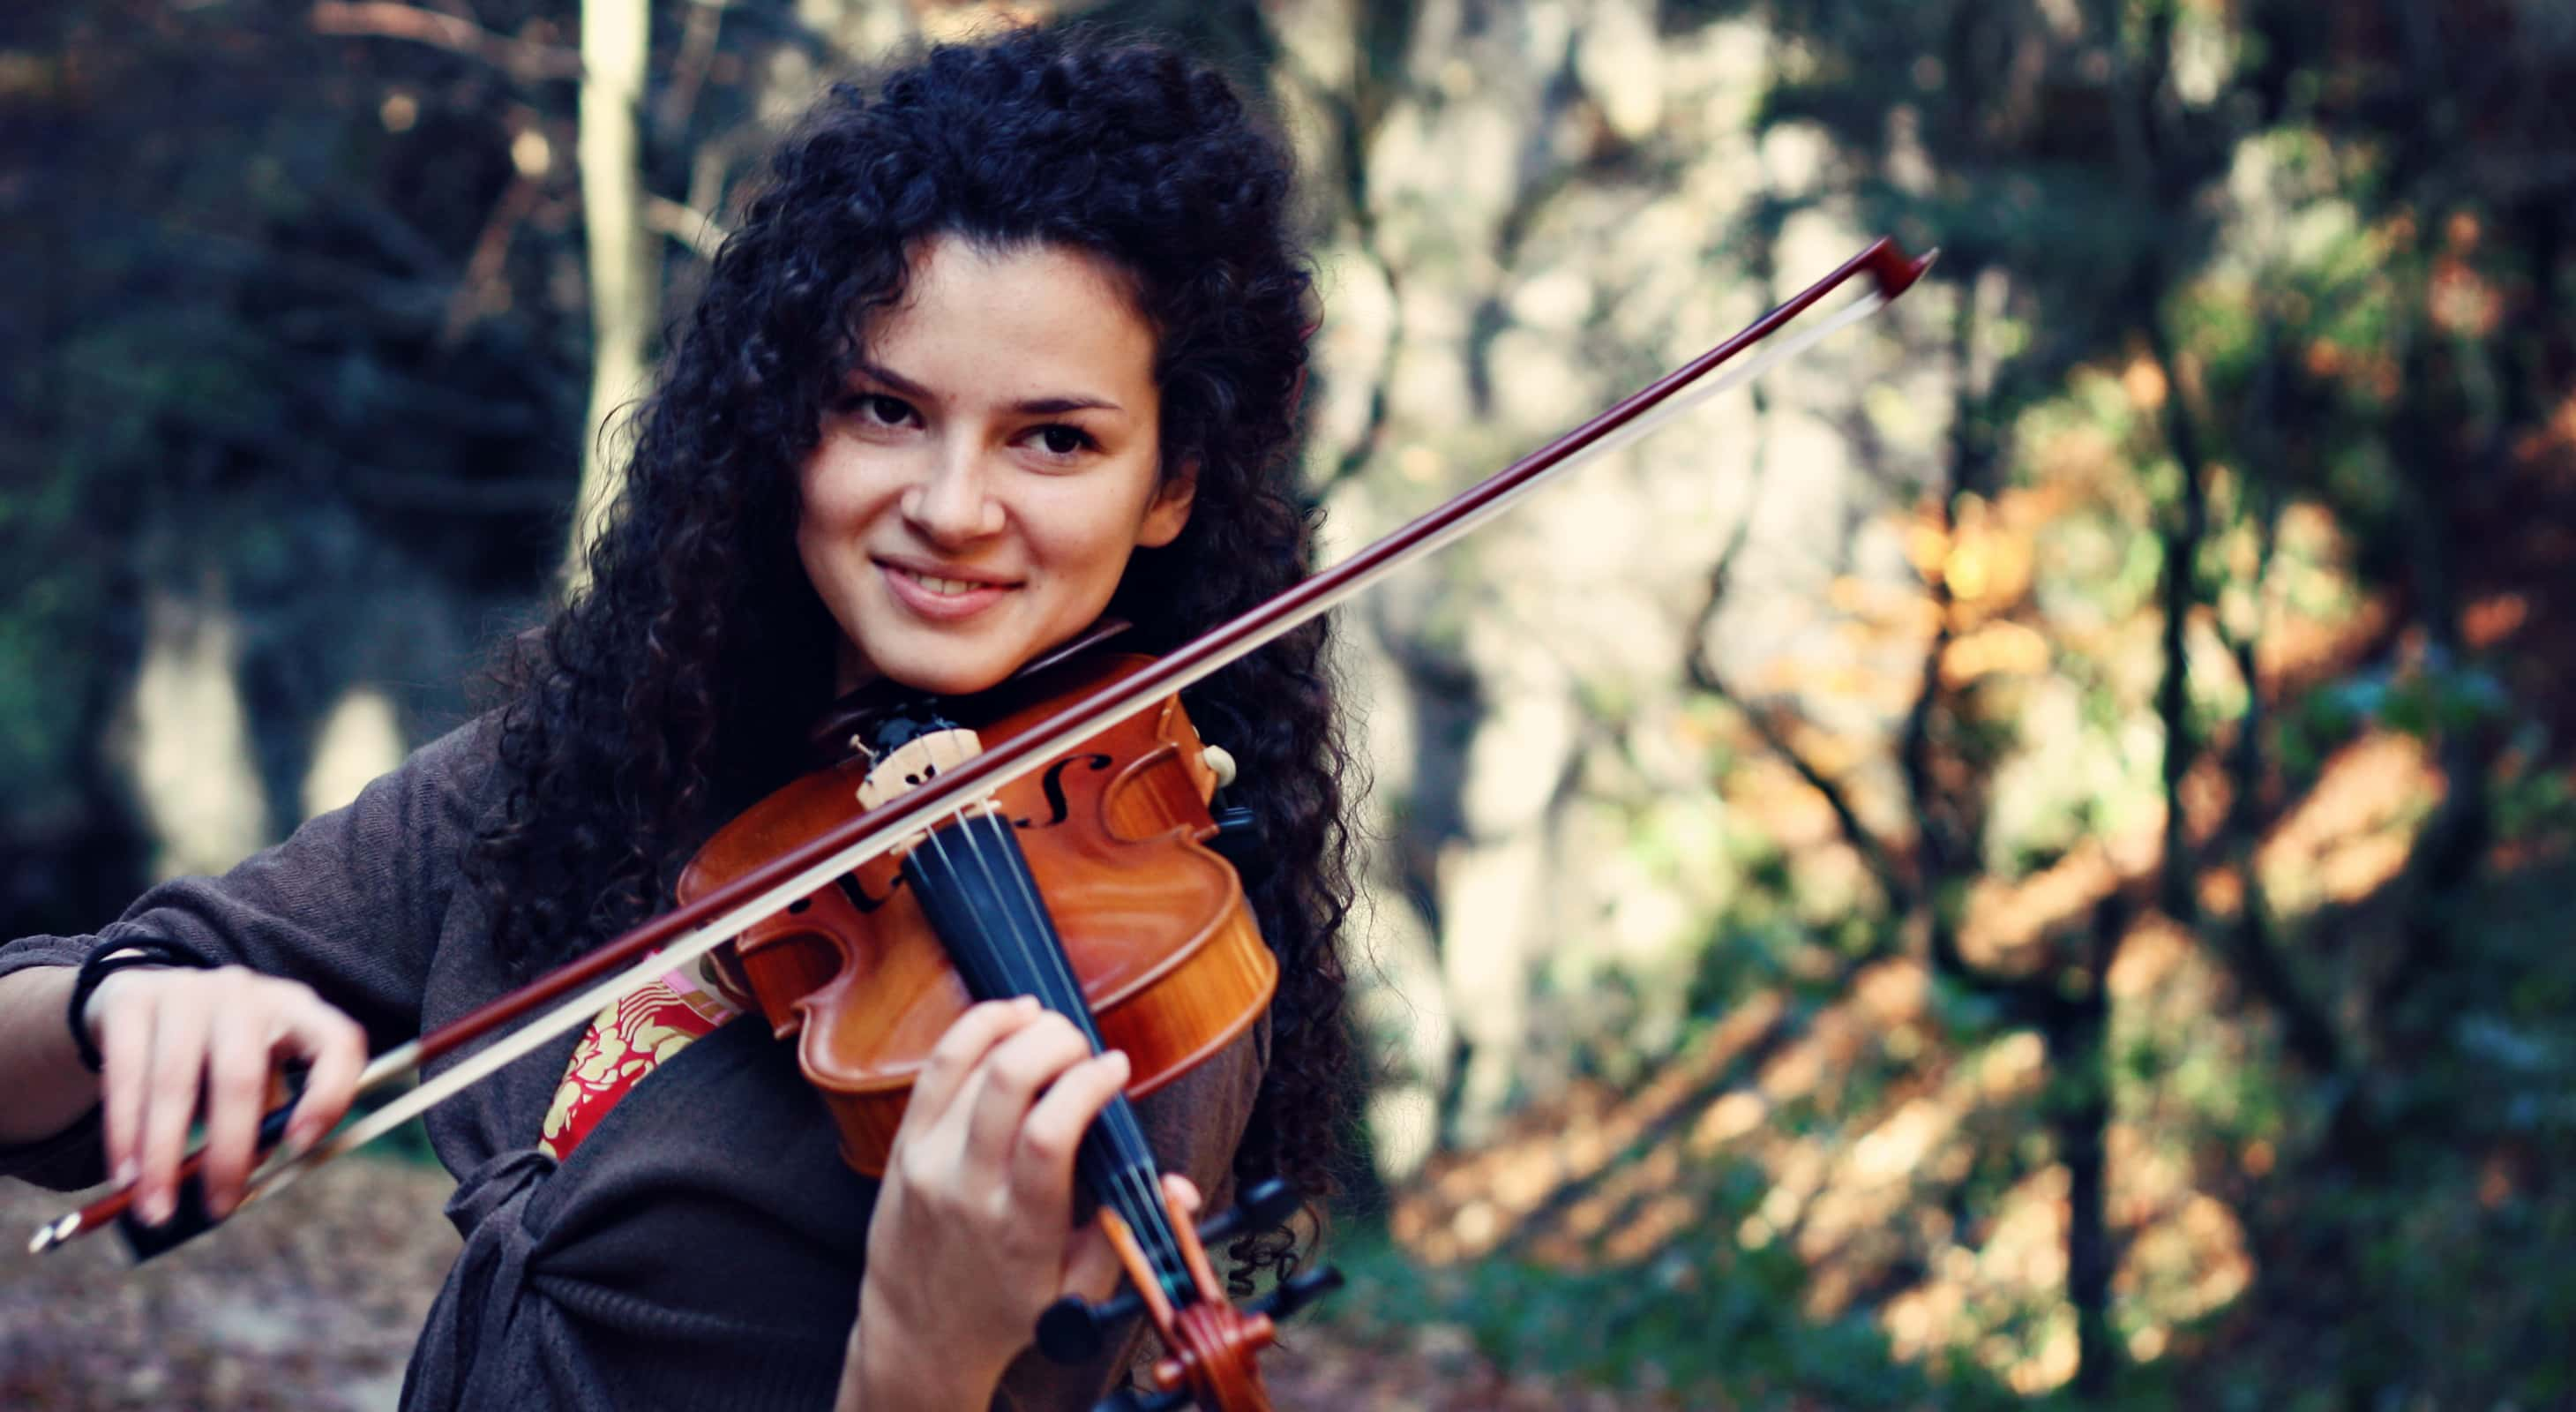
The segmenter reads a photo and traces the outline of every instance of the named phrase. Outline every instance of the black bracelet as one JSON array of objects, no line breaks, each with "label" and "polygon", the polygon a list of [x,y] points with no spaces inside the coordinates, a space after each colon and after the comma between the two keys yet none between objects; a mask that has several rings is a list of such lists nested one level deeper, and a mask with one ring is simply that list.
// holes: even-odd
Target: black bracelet
[{"label": "black bracelet", "polygon": [[215,962],[189,946],[156,938],[136,938],[102,945],[89,953],[80,966],[67,1009],[67,1023],[82,1063],[93,1073],[103,1072],[103,1060],[85,1022],[86,1005],[106,978],[118,970],[142,966],[211,969]]}]

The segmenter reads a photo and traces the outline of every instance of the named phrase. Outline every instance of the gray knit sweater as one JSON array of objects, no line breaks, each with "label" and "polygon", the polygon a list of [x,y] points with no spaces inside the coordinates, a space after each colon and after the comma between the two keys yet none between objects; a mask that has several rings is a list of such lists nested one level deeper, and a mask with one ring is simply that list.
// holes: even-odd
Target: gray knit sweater
[{"label": "gray knit sweater", "polygon": [[[793,1053],[748,1016],[687,1046],[626,1095],[562,1164],[533,1147],[578,1035],[568,1034],[432,1111],[424,1121],[433,1150],[459,1182],[446,1210],[465,1240],[413,1355],[401,1406],[413,1409],[828,1408],[854,1313],[875,1186],[839,1161],[828,1116],[799,1073]],[[428,744],[344,809],[320,817],[224,876],[160,884],[96,937],[31,937],[0,945],[0,977],[31,966],[76,964],[93,946],[131,934],[169,937],[239,964],[304,981],[364,1025],[377,1051],[460,1016],[511,987],[489,947],[484,910],[460,873],[461,848],[498,797],[489,717]],[[1268,1025],[1138,1105],[1166,1169],[1187,1172],[1218,1202],[1260,1080]],[[1064,1369],[1025,1353],[1006,1379],[996,1407],[1087,1408],[1133,1352],[1134,1340],[1087,1368]],[[0,1151],[0,1172],[68,1191],[103,1177],[96,1112],[48,1142]]]}]

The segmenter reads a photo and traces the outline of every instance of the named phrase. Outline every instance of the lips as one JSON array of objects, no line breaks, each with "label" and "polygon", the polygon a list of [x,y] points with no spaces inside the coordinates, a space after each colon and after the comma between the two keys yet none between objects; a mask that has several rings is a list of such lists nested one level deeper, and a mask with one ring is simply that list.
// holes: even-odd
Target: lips
[{"label": "lips", "polygon": [[1015,586],[999,580],[958,577],[880,560],[878,564],[896,601],[917,616],[938,621],[955,621],[971,617],[997,602]]}]

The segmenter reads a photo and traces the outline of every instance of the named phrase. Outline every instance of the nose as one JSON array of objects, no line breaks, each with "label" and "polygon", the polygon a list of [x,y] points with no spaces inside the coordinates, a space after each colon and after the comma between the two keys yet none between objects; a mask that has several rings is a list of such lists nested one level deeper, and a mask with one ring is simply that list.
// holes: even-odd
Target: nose
[{"label": "nose", "polygon": [[943,545],[961,545],[997,532],[1003,527],[1003,508],[993,497],[979,449],[969,444],[942,446],[930,458],[923,472],[905,490],[900,501],[901,512],[917,533],[930,542]]}]

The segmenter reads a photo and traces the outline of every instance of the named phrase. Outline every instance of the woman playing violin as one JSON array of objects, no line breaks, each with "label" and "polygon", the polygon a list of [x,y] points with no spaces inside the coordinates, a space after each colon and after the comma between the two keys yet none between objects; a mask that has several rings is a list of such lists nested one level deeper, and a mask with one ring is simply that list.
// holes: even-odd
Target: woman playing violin
[{"label": "woman playing violin", "polygon": [[[167,1218],[191,1121],[204,1122],[207,1207],[221,1216],[243,1193],[274,1068],[309,1065],[287,1141],[310,1143],[345,1111],[364,1057],[466,1012],[667,906],[678,870],[724,822],[805,768],[816,721],[890,694],[977,694],[1109,618],[1133,623],[1119,645],[1155,652],[1275,594],[1308,570],[1312,530],[1290,452],[1310,312],[1285,160],[1218,74],[1159,48],[1024,31],[929,52],[864,87],[835,88],[776,157],[640,406],[622,500],[589,557],[590,585],[512,652],[507,701],[227,875],[159,885],[96,937],[29,937],[0,946],[0,1170],[68,1189],[112,1176],[137,1184],[141,1219]],[[466,1239],[407,1372],[404,1407],[1085,1407],[1123,1372],[1124,1348],[1068,1369],[1026,1352],[1035,1319],[1062,1292],[1104,1295],[1116,1272],[1098,1233],[1074,1228],[1074,1141],[1128,1078],[1127,1062],[1025,1001],[975,1005],[940,1038],[914,1088],[881,1183],[850,1171],[791,1052],[724,992],[679,972],[429,1114],[429,1140],[460,1183],[447,1211]],[[1334,934],[1345,904],[1340,754],[1319,625],[1243,659],[1188,694],[1199,729],[1242,762],[1228,797],[1259,824],[1243,887],[1282,973],[1269,1013],[1222,1053],[1138,1105],[1183,1204],[1271,1171],[1323,1192],[1345,1057]],[[1296,1260],[1285,1230],[1237,1243],[1238,1270]],[[71,1007],[82,962],[118,951],[150,963],[103,971]]]}]

